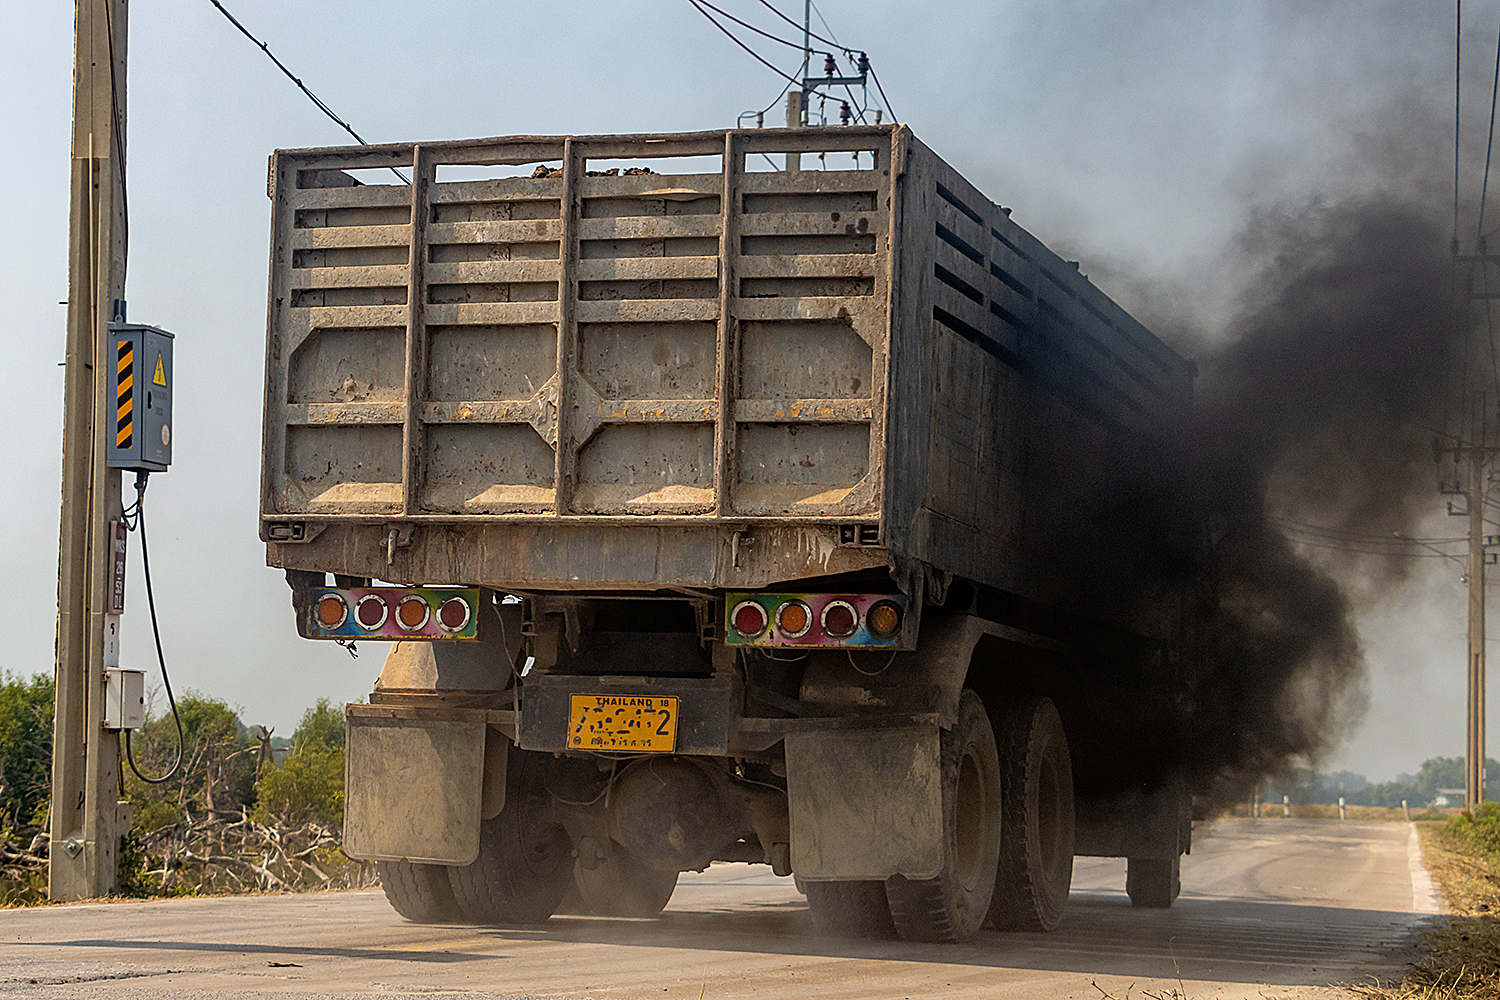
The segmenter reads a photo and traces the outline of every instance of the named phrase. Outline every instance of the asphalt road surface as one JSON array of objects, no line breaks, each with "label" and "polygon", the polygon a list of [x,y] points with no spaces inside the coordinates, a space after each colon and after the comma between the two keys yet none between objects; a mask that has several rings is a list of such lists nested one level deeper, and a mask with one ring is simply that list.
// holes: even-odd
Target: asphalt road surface
[{"label": "asphalt road surface", "polygon": [[1195,852],[1183,860],[1183,895],[1171,910],[1133,910],[1123,892],[1123,860],[1078,859],[1067,919],[1052,935],[984,933],[958,946],[819,940],[791,879],[776,879],[765,866],[723,865],[684,878],[660,920],[555,918],[542,928],[504,929],[408,924],[391,911],[379,890],[285,896],[203,898],[0,910],[0,997],[122,999],[145,997],[192,998],[297,993],[307,996],[558,997],[627,1000],[734,998],[1116,997],[1179,993],[1191,998],[1348,996],[1330,985],[1393,974],[1410,958],[1416,929],[1440,909],[1418,855],[1415,830],[1408,824],[1264,819],[1222,820],[1195,833]]}]

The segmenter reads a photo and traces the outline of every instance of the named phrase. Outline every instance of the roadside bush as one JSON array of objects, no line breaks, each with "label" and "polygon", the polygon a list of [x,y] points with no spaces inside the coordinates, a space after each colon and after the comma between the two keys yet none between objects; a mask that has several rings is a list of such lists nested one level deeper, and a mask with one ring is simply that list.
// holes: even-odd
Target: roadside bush
[{"label": "roadside bush", "polygon": [[292,753],[280,762],[264,769],[257,785],[257,803],[250,816],[258,822],[295,825],[310,822],[342,827],[344,805],[344,718],[342,710],[324,698],[305,712],[292,738]]},{"label": "roadside bush", "polygon": [[[126,788],[133,806],[133,829],[143,834],[210,812],[237,813],[250,804],[254,798],[255,762],[251,739],[235,713],[225,702],[190,691],[176,701],[183,728],[182,770],[169,782],[155,786],[142,781],[126,770]],[[177,753],[177,728],[170,711],[166,715],[154,716],[131,739],[132,755],[137,767],[148,776],[165,775]]]},{"label": "roadside bush", "polygon": [[1482,857],[1494,867],[1500,867],[1500,802],[1484,802],[1471,811],[1452,817],[1447,826],[1447,831],[1475,853]]},{"label": "roadside bush", "polygon": [[257,823],[295,825],[311,821],[336,827],[342,827],[344,803],[344,755],[342,747],[330,747],[312,743],[300,747],[282,762],[264,770],[257,786],[258,799],[250,815]]},{"label": "roadside bush", "polygon": [[45,819],[51,779],[51,753],[54,701],[54,681],[50,675],[37,675],[27,680],[0,673],[0,826],[20,833],[35,830]]}]

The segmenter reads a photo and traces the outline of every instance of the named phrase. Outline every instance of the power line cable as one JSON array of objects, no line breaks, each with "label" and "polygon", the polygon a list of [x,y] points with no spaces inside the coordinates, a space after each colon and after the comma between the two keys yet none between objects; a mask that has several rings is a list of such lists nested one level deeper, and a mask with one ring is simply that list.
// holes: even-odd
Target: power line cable
[{"label": "power line cable", "polygon": [[[782,91],[783,96],[791,86],[802,86],[803,82],[781,70],[758,53],[717,20],[704,6],[712,7],[716,10],[720,9],[704,0],[687,0],[690,4],[733,42],[763,65],[788,81],[788,87]],[[822,93],[815,88],[825,85],[818,82],[812,82],[812,92],[824,100],[828,99],[828,95]],[[769,110],[775,105],[774,101],[764,110]],[[743,24],[736,19],[731,18],[737,22]],[[801,49],[800,45],[796,48]]]},{"label": "power line cable", "polygon": [[693,7],[738,46],[763,65],[788,81],[792,85],[799,85],[799,81],[782,71],[757,53],[716,20],[710,13],[701,6],[699,0],[687,0]]},{"label": "power line cable", "polygon": [[1492,101],[1485,164],[1482,183],[1477,232],[1480,242],[1479,251],[1482,256],[1485,252],[1483,244],[1484,238],[1484,223],[1487,195],[1487,184],[1490,171],[1497,103],[1497,97],[1500,97],[1500,37],[1497,37],[1496,59],[1494,77],[1492,85]]},{"label": "power line cable", "polygon": [[1462,0],[1455,0],[1456,6],[1455,41],[1455,119],[1454,142],[1454,202],[1452,244],[1452,253],[1456,257],[1459,251],[1458,232],[1459,217],[1460,165],[1461,55]]},{"label": "power line cable", "polygon": [[869,71],[872,78],[875,82],[882,101],[894,124],[898,119],[894,112],[884,91],[874,67],[873,62],[869,63]]},{"label": "power line cable", "polygon": [[804,52],[802,44],[784,39],[769,33],[727,12],[707,0],[699,0],[702,5],[718,13],[722,16],[768,39]]},{"label": "power line cable", "polygon": [[835,45],[843,46],[837,40],[832,29],[816,3],[813,2],[809,4],[814,13],[815,12]]},{"label": "power line cable", "polygon": [[[829,38],[824,37],[813,32],[805,26],[797,23],[773,5],[767,0],[760,0],[761,4],[792,26],[799,29],[806,30],[810,37],[841,50],[847,55],[853,55],[852,50]],[[869,66],[870,75],[875,82],[883,104],[893,123],[898,121],[875,71],[872,62]]]},{"label": "power line cable", "polygon": [[766,0],[760,0],[761,4],[792,26],[797,29],[805,31],[812,38],[845,51],[849,51],[836,42],[812,32],[805,26],[796,22]]},{"label": "power line cable", "polygon": [[[291,80],[323,113],[347,132],[361,145],[370,145],[349,123],[338,115],[323,101],[315,94],[272,53],[267,44],[259,39],[228,11],[219,0],[208,1],[237,29],[263,52],[287,78]],[[411,183],[398,169],[390,168],[405,183]]]}]

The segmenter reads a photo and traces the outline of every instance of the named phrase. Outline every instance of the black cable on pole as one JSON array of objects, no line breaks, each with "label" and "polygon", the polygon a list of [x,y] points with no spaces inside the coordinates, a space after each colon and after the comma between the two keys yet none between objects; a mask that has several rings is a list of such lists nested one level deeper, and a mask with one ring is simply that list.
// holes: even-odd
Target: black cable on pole
[{"label": "black cable on pole", "polygon": [[[220,0],[208,0],[236,28],[265,54],[285,76],[293,82],[323,113],[347,132],[361,145],[369,145],[367,141],[356,132],[350,124],[339,116],[315,94],[272,53],[267,44],[256,37],[224,7]],[[411,182],[395,168],[390,168],[405,183]]]},{"label": "black cable on pole", "polygon": [[153,634],[157,656],[169,702],[178,733],[178,746],[175,760],[167,773],[159,777],[148,777],[141,772],[133,759],[130,730],[125,730],[125,744],[126,758],[133,773],[141,780],[149,784],[163,784],[177,775],[183,760],[185,740],[182,724],[170,683],[161,643],[151,578],[143,501],[149,474],[141,471],[137,476],[136,484],[137,500],[134,506],[136,523],[141,535],[141,547],[145,582]]}]

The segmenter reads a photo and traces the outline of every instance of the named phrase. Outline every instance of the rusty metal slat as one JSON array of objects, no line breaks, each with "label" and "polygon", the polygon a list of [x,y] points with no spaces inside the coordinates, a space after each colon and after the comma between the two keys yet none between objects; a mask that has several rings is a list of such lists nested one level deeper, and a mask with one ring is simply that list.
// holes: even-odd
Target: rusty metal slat
[{"label": "rusty metal slat", "polygon": [[[982,255],[993,241],[989,233],[989,227],[983,223],[976,223],[945,199],[939,198],[933,204],[937,223],[969,244]],[[988,208],[990,203],[986,200],[982,207]]]},{"label": "rusty metal slat", "polygon": [[579,414],[601,424],[614,423],[643,423],[660,422],[681,423],[714,421],[717,410],[716,400],[630,400],[612,399],[602,401],[592,408],[592,412]]},{"label": "rusty metal slat", "polygon": [[424,424],[513,423],[530,423],[536,404],[530,400],[477,400],[473,401],[445,401],[424,403],[421,417]]},{"label": "rusty metal slat", "polygon": [[579,280],[590,281],[625,280],[663,280],[717,278],[721,263],[716,257],[632,257],[628,258],[606,258],[579,260],[575,271]]},{"label": "rusty metal slat", "polygon": [[310,329],[392,327],[405,327],[409,305],[372,305],[368,306],[316,306],[307,308]]},{"label": "rusty metal slat", "polygon": [[[837,221],[828,212],[806,213],[793,213],[773,212],[744,214],[740,223],[741,235],[748,236],[772,235],[778,236],[825,235],[879,235],[885,232],[887,222],[885,213],[879,210],[868,212],[844,212]],[[865,228],[859,228],[862,222]]]},{"label": "rusty metal slat", "polygon": [[715,423],[713,489],[715,514],[722,517],[732,503],[728,494],[733,481],[735,437],[730,419],[737,371],[739,332],[732,305],[737,290],[740,242],[741,197],[739,191],[739,183],[743,170],[743,155],[733,133],[727,133],[724,142],[721,211],[720,255],[718,263],[720,278],[716,348],[716,374],[718,414]]},{"label": "rusty metal slat", "polygon": [[362,185],[349,187],[296,189],[292,199],[296,210],[320,210],[355,207],[397,207],[411,204],[407,186],[389,185]]},{"label": "rusty metal slat", "polygon": [[826,255],[804,254],[749,255],[740,259],[738,276],[744,278],[845,277],[875,277],[880,263],[877,254],[834,254]]},{"label": "rusty metal slat", "polygon": [[578,302],[576,308],[578,322],[596,323],[615,322],[680,322],[717,320],[721,308],[718,299],[626,299]]},{"label": "rusty metal slat", "polygon": [[887,186],[888,180],[877,171],[814,171],[806,170],[793,181],[782,171],[748,172],[743,175],[741,191],[747,194],[773,193],[772,194],[880,192]]},{"label": "rusty metal slat", "polygon": [[550,300],[534,302],[467,303],[431,304],[426,305],[426,321],[429,326],[488,325],[519,325],[558,322],[560,303]]},{"label": "rusty metal slat", "polygon": [[300,228],[292,230],[290,241],[292,250],[406,245],[411,233],[411,224],[391,225]]},{"label": "rusty metal slat", "polygon": [[580,240],[653,239],[719,236],[721,225],[719,214],[710,215],[656,216],[628,216],[579,219],[577,223],[577,235]]},{"label": "rusty metal slat", "polygon": [[580,222],[581,208],[580,183],[585,164],[584,155],[571,138],[563,143],[563,190],[560,205],[558,258],[562,268],[558,292],[558,312],[556,370],[557,383],[555,436],[554,515],[561,516],[568,511],[576,484],[577,452],[572,443],[570,423],[574,417],[571,406],[578,342],[579,307],[576,268],[579,258]]},{"label": "rusty metal slat", "polygon": [[871,421],[873,413],[872,399],[857,399],[737,400],[734,405],[734,420],[738,423],[787,423],[798,422],[821,423],[854,423]]},{"label": "rusty metal slat", "polygon": [[557,260],[497,260],[436,263],[427,263],[426,274],[428,284],[467,283],[551,282],[559,281],[560,265]]},{"label": "rusty metal slat", "polygon": [[497,201],[557,201],[561,198],[562,186],[560,178],[546,178],[513,177],[481,180],[440,182],[434,184],[430,191],[430,204],[445,204]]},{"label": "rusty metal slat", "polygon": [[294,268],[288,273],[286,288],[295,289],[357,287],[398,287],[408,285],[408,266],[403,264],[347,267]]},{"label": "rusty metal slat", "polygon": [[330,424],[353,425],[399,425],[405,422],[405,405],[400,400],[347,403],[343,402],[287,404],[282,407],[282,418],[287,425],[323,425]]},{"label": "rusty metal slat", "polygon": [[426,239],[432,244],[515,243],[540,242],[556,242],[560,239],[563,227],[559,219],[537,219],[533,220],[496,220],[429,223]]},{"label": "rusty metal slat", "polygon": [[810,320],[838,320],[850,314],[861,313],[881,307],[878,301],[865,302],[874,297],[782,297],[773,298],[736,298],[731,308],[739,321]]},{"label": "rusty metal slat", "polygon": [[404,466],[402,480],[402,496],[403,512],[409,514],[419,509],[421,481],[424,475],[426,447],[420,415],[427,385],[427,343],[425,307],[426,297],[427,229],[431,212],[427,202],[427,194],[435,175],[435,168],[429,152],[419,144],[413,149],[412,204],[409,266],[408,318],[406,335],[405,416],[403,435]]},{"label": "rusty metal slat", "polygon": [[658,199],[674,201],[693,200],[690,196],[694,194],[707,198],[719,196],[722,192],[722,179],[720,174],[700,174],[680,175],[654,174],[623,175],[608,177],[585,177],[582,181],[582,195],[585,199],[602,198]]}]

